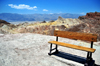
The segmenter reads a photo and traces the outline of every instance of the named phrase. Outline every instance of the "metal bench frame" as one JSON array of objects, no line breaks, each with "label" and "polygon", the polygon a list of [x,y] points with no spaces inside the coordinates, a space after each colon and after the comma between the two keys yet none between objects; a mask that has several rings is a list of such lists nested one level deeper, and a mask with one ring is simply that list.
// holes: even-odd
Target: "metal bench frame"
[{"label": "metal bench frame", "polygon": [[[55,48],[52,49],[52,42],[50,45],[50,52],[47,54],[50,55],[50,56],[55,53],[59,53],[58,49],[58,45],[56,43]],[[83,65],[88,66],[88,62],[94,59],[92,57],[92,52],[87,52],[86,63]],[[90,49],[91,48],[93,48],[93,41],[91,41]],[[56,36],[56,41],[58,41],[58,36]],[[52,53],[53,50],[54,50],[56,51]]]}]

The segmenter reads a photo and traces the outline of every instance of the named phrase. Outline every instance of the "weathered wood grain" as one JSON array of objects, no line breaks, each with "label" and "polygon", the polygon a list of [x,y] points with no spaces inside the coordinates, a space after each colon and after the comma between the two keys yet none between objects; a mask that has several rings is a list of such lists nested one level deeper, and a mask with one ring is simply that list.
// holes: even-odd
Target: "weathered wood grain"
[{"label": "weathered wood grain", "polygon": [[63,37],[65,38],[76,39],[89,41],[97,42],[97,34],[84,33],[72,32],[67,31],[63,31],[55,30],[54,32],[54,36]]},{"label": "weathered wood grain", "polygon": [[91,53],[95,52],[95,49],[86,47],[79,46],[71,44],[61,42],[55,41],[49,41],[48,43],[56,44],[59,45],[71,48],[80,50],[89,52],[93,52]]}]

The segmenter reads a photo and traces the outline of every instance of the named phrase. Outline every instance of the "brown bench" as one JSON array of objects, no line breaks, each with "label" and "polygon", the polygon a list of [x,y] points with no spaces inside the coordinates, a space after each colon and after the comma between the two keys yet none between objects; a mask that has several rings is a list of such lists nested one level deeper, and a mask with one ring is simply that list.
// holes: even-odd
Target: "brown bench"
[{"label": "brown bench", "polygon": [[[52,52],[53,50],[56,50],[54,53],[58,53],[59,52],[57,48],[59,44],[60,46],[68,47],[68,48],[73,48],[74,49],[85,51],[87,52],[87,58],[86,58],[87,59],[87,64],[88,64],[88,61],[94,60],[92,59],[92,53],[94,53],[96,49],[93,49],[93,42],[97,42],[97,34],[90,34],[90,33],[78,33],[79,32],[59,31],[59,30],[56,30],[54,31],[54,36],[56,36],[56,41],[49,41],[48,43],[50,43],[51,44],[50,46],[50,52],[47,54],[52,55],[53,53]],[[73,44],[63,43],[63,42],[58,42],[58,37],[69,38],[69,39],[78,39],[79,40],[91,41],[91,45],[90,48],[89,47],[83,47],[83,46],[73,45]],[[52,49],[52,44],[55,44],[57,46],[54,49]],[[88,65],[87,66],[88,66]]]}]

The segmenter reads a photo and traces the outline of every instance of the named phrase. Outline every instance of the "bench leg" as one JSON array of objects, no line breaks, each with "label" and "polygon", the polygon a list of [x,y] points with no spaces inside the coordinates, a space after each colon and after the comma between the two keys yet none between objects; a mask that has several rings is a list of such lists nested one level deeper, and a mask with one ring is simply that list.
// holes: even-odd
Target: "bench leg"
[{"label": "bench leg", "polygon": [[87,61],[89,61],[93,60],[92,57],[92,52],[88,52],[87,57]]},{"label": "bench leg", "polygon": [[[52,42],[50,45],[50,52],[49,51],[48,55],[51,55],[55,53],[58,53],[58,48],[57,50],[58,46],[56,44],[56,46],[53,50],[52,47]],[[54,49],[56,51],[53,53],[51,53]]]},{"label": "bench leg", "polygon": [[56,45],[56,53],[58,53],[58,45]]},{"label": "bench leg", "polygon": [[92,62],[94,64],[92,57],[92,53],[90,52],[87,53],[86,64],[85,62],[84,66],[91,66],[89,64]]},{"label": "bench leg", "polygon": [[[92,58],[92,52],[88,52],[87,54],[87,58],[86,61],[85,66],[90,66],[89,64],[92,62],[93,64],[91,66],[93,66],[94,63],[95,63],[93,59]],[[93,41],[91,41],[91,46],[89,47],[93,48]]]},{"label": "bench leg", "polygon": [[93,53],[89,52],[87,54],[87,60],[92,60],[92,54]]},{"label": "bench leg", "polygon": [[51,50],[52,52],[52,42],[50,45],[50,53],[49,51],[48,55],[52,55]]}]

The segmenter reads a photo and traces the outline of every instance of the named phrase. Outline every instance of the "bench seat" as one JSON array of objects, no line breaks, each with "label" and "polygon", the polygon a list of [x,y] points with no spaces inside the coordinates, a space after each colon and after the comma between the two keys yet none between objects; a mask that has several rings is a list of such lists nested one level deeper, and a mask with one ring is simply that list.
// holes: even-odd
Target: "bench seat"
[{"label": "bench seat", "polygon": [[80,50],[89,52],[93,52],[91,53],[95,52],[96,49],[85,47],[80,46],[71,44],[61,42],[55,41],[50,41],[47,43],[50,43],[63,46],[71,48]]},{"label": "bench seat", "polygon": [[[60,46],[64,46],[64,47],[72,48],[72,49],[78,49],[78,50],[86,51],[87,52],[87,58],[86,58],[86,62],[84,62],[84,66],[94,66],[95,62],[93,61],[93,58],[92,58],[92,53],[94,53],[96,51],[96,49],[93,49],[93,42],[97,42],[97,34],[92,34],[92,33],[80,33],[80,32],[60,31],[60,30],[54,30],[54,36],[56,36],[56,41],[50,41],[48,43],[50,43],[50,52],[47,54],[51,56],[52,54],[58,54],[59,53],[59,50],[58,50],[58,45],[60,45]],[[75,40],[85,40],[85,41],[90,41],[92,43],[90,44],[90,48],[89,47],[83,47],[83,46],[74,45],[74,44],[68,44],[68,43],[58,42],[58,37],[62,37],[63,38],[75,39]],[[55,44],[55,48],[52,48],[52,45]],[[53,50],[55,50],[55,52],[52,52]],[[93,62],[92,61],[93,61]],[[92,63],[92,64],[91,64]]]}]

